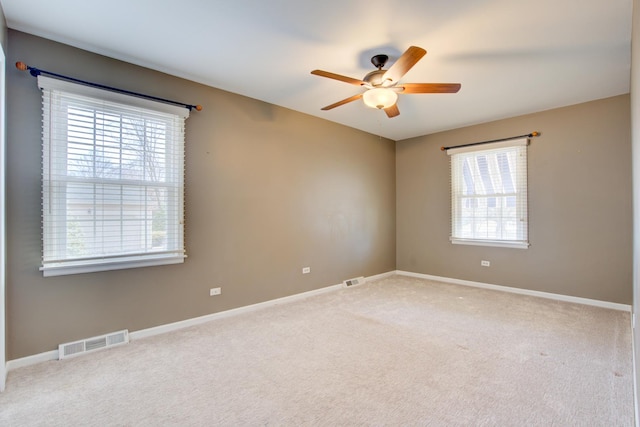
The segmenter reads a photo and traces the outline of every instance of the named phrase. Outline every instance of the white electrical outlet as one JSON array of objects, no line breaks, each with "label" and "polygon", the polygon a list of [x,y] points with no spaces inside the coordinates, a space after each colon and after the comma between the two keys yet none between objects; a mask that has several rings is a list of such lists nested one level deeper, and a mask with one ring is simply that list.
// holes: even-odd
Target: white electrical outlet
[{"label": "white electrical outlet", "polygon": [[481,261],[481,266],[486,267],[490,267],[490,261],[484,260]]},{"label": "white electrical outlet", "polygon": [[220,295],[221,293],[221,288],[219,287],[217,288],[211,288],[210,291],[210,296]]},{"label": "white electrical outlet", "polygon": [[310,271],[310,267],[305,267],[303,268],[302,269],[302,274],[309,274],[311,270]]}]

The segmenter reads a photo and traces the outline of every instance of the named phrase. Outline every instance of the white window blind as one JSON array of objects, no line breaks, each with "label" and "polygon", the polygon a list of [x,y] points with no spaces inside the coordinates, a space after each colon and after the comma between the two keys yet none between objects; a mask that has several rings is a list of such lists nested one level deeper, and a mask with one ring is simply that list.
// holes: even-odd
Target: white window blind
[{"label": "white window blind", "polygon": [[467,147],[454,148],[447,150],[451,163],[451,239],[452,243],[524,248],[528,247],[527,176],[527,152],[528,138]]},{"label": "white window blind", "polygon": [[46,276],[166,264],[183,262],[185,256],[183,232],[184,212],[184,123],[189,111],[180,107],[40,76],[37,81],[43,93],[43,263],[41,269]]}]

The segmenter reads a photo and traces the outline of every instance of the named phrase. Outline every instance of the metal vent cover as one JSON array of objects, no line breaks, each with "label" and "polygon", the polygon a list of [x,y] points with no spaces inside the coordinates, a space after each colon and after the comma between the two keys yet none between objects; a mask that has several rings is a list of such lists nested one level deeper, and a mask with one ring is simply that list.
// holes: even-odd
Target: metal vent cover
[{"label": "metal vent cover", "polygon": [[343,282],[343,286],[345,287],[349,287],[359,285],[365,282],[365,280],[363,276],[355,278],[346,280]]},{"label": "metal vent cover", "polygon": [[60,360],[110,347],[125,344],[129,342],[128,330],[123,330],[108,334],[68,343],[60,344],[58,357]]}]

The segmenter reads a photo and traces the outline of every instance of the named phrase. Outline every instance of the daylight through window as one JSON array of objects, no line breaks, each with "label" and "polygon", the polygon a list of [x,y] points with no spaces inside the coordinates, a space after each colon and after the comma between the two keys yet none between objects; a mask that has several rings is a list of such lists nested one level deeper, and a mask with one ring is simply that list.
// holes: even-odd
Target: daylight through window
[{"label": "daylight through window", "polygon": [[184,158],[184,120],[188,115],[188,109],[110,92],[39,76],[38,82],[43,94],[43,262],[44,276],[184,262],[183,230]]},{"label": "daylight through window", "polygon": [[469,147],[452,148],[447,151],[451,161],[451,197],[452,220],[451,243],[528,248],[527,187],[527,150],[528,138],[515,140]]}]

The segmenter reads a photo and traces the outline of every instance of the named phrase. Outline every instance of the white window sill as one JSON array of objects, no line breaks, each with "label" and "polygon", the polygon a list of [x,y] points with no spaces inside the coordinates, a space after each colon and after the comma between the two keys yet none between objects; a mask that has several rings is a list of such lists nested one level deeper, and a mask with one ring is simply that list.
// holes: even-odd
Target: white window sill
[{"label": "white window sill", "polygon": [[186,255],[175,255],[169,256],[165,256],[124,258],[96,261],[89,261],[69,263],[63,263],[51,264],[40,267],[44,277],[78,274],[105,271],[125,269],[143,267],[183,263]]},{"label": "white window sill", "polygon": [[469,245],[479,246],[496,247],[501,247],[522,249],[526,249],[531,245],[527,242],[517,241],[502,241],[490,240],[470,239],[450,238],[452,244]]}]

